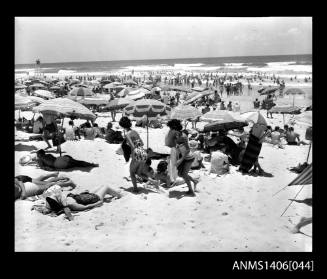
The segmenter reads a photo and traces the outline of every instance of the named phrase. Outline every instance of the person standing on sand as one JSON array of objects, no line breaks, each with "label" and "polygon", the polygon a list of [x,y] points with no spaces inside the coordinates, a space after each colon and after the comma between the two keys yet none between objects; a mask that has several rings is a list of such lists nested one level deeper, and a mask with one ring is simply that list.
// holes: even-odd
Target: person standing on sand
[{"label": "person standing on sand", "polygon": [[49,144],[49,139],[52,139],[57,130],[57,126],[56,121],[57,116],[50,114],[44,114],[43,117],[44,122],[43,137],[44,141],[46,142],[48,146],[46,149],[48,149],[52,147],[50,143]]},{"label": "person standing on sand", "polygon": [[165,138],[165,145],[171,148],[169,165],[168,168],[168,172],[172,181],[174,182],[175,181],[177,177],[176,158],[176,142],[179,137],[180,137],[182,128],[182,125],[180,121],[181,120],[173,119],[167,123],[167,125],[170,129],[168,133]]},{"label": "person standing on sand", "polygon": [[131,149],[132,159],[130,165],[130,175],[132,182],[133,186],[133,190],[136,194],[138,192],[136,176],[138,168],[140,164],[140,161],[146,161],[147,158],[147,154],[143,148],[143,142],[140,136],[136,131],[131,129],[132,124],[129,118],[125,116],[120,119],[119,124],[126,132],[125,136],[127,141],[127,143],[130,147]]}]

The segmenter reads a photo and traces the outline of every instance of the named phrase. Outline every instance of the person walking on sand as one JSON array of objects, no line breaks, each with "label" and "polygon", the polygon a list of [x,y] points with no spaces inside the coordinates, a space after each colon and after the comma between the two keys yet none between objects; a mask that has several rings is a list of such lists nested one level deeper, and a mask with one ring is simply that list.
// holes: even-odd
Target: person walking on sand
[{"label": "person walking on sand", "polygon": [[125,116],[120,119],[119,124],[126,132],[125,136],[127,145],[131,148],[131,152],[132,158],[129,169],[130,169],[130,175],[132,182],[133,186],[133,190],[136,194],[138,192],[136,176],[140,161],[146,161],[147,157],[147,154],[143,147],[145,145],[144,144],[140,136],[136,131],[131,129],[132,124],[129,118]]},{"label": "person walking on sand", "polygon": [[168,172],[170,176],[171,181],[175,181],[177,177],[176,158],[176,142],[179,137],[180,137],[182,128],[182,125],[180,121],[181,120],[173,119],[167,123],[167,125],[170,129],[168,133],[165,138],[165,145],[171,148],[170,157],[169,161]]}]

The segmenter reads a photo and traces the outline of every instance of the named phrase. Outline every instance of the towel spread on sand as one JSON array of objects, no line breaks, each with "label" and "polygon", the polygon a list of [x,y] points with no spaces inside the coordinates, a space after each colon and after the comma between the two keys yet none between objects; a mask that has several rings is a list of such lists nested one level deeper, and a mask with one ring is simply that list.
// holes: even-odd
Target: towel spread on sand
[{"label": "towel spread on sand", "polygon": [[261,150],[262,144],[263,143],[260,143],[258,138],[251,134],[250,135],[249,140],[244,154],[243,157],[242,162],[241,160],[240,170],[244,172],[248,172],[251,169],[255,162],[257,160]]}]

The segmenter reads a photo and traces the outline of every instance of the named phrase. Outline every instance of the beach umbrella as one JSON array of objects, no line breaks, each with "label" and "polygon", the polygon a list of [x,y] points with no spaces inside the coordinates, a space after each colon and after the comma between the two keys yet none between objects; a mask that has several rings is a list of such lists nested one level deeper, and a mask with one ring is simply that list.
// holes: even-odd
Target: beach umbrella
[{"label": "beach umbrella", "polygon": [[66,117],[75,116],[78,118],[84,119],[95,120],[96,116],[87,108],[83,105],[67,98],[57,98],[55,99],[47,100],[45,101],[41,104],[40,105],[33,108],[33,112],[38,112],[44,114],[52,114],[58,116],[64,116]]},{"label": "beach umbrella", "polygon": [[201,92],[202,96],[207,96],[213,94],[214,94],[214,92],[209,90],[208,90]]},{"label": "beach umbrella", "polygon": [[131,100],[135,100],[143,98],[145,95],[145,93],[140,90],[133,90],[135,91],[131,91],[127,93],[126,98]]},{"label": "beach umbrella", "polygon": [[180,105],[171,110],[170,119],[175,119],[182,120],[193,119],[202,115],[202,113],[196,108],[190,105]]},{"label": "beach umbrella", "polygon": [[28,87],[37,88],[45,88],[45,85],[44,85],[40,83],[36,83],[32,84]]},{"label": "beach umbrella", "polygon": [[203,132],[208,132],[213,131],[213,132],[222,130],[229,131],[227,130],[239,129],[243,127],[248,125],[246,122],[237,120],[233,118],[234,119],[227,119],[226,117],[226,119],[215,121],[211,123],[205,125],[202,131]]},{"label": "beach umbrella", "polygon": [[294,107],[294,103],[295,95],[305,95],[305,93],[302,89],[298,88],[291,88],[287,89],[284,93],[284,95],[293,95],[293,105]]},{"label": "beach umbrella", "polygon": [[195,87],[191,89],[194,91],[201,92],[202,92],[206,90],[206,88],[200,87]]},{"label": "beach umbrella", "polygon": [[77,100],[76,101],[81,104],[86,105],[107,105],[109,101],[107,98],[94,96],[92,97],[87,97]]},{"label": "beach umbrella", "polygon": [[29,108],[34,105],[35,105],[35,102],[30,99],[29,96],[23,96],[16,94],[15,95],[15,109],[20,109]]},{"label": "beach umbrella", "polygon": [[194,92],[190,94],[186,97],[186,101],[185,104],[189,104],[198,99],[203,97],[202,93],[200,92]]},{"label": "beach umbrella", "polygon": [[267,111],[273,113],[281,113],[283,116],[283,123],[285,126],[285,114],[299,114],[301,110],[301,108],[294,106],[287,105],[285,106],[276,106]]},{"label": "beach umbrella", "polygon": [[265,89],[261,91],[260,94],[261,95],[268,95],[275,92],[275,91],[279,90],[280,87],[278,86],[270,86],[265,88],[263,88]]},{"label": "beach umbrella", "polygon": [[122,84],[118,82],[114,82],[107,84],[102,87],[106,89],[116,88],[117,86],[121,86]]},{"label": "beach umbrella", "polygon": [[263,92],[263,89],[264,91],[266,87],[261,87],[256,91],[259,93]]},{"label": "beach umbrella", "polygon": [[33,102],[37,104],[41,104],[42,103],[46,101],[42,98],[34,96],[28,96],[29,99]]},{"label": "beach umbrella", "polygon": [[82,96],[82,97],[93,96],[94,94],[91,89],[83,87],[76,87],[72,89],[68,94],[69,97],[73,97]]},{"label": "beach umbrella", "polygon": [[55,98],[51,92],[46,90],[43,90],[39,89],[41,90],[36,90],[32,93],[36,96],[38,96],[42,98],[46,98],[50,99]]},{"label": "beach umbrella", "polygon": [[60,88],[61,87],[55,85],[51,87],[50,86],[50,90],[59,90]]},{"label": "beach umbrella", "polygon": [[201,120],[206,122],[223,121],[232,121],[237,120],[229,111],[225,110],[213,110],[206,113],[201,116]]},{"label": "beach umbrella", "polygon": [[110,110],[114,110],[121,109],[132,103],[133,101],[129,99],[123,98],[117,98],[115,99],[110,101],[106,107],[107,108]]},{"label": "beach umbrella", "polygon": [[75,84],[71,87],[80,87],[89,88],[87,84],[83,83],[77,83],[79,84]]},{"label": "beach umbrella", "polygon": [[69,82],[70,85],[77,84],[81,82],[79,79],[71,79]]},{"label": "beach umbrella", "polygon": [[15,90],[18,90],[27,88],[27,86],[22,84],[16,84],[15,86]]},{"label": "beach umbrella", "polygon": [[131,79],[126,81],[122,84],[129,85],[137,85],[137,84],[133,79],[132,81]]},{"label": "beach umbrella", "polygon": [[128,115],[132,115],[135,119],[142,119],[146,114],[147,120],[147,148],[149,143],[148,132],[148,121],[157,119],[158,115],[162,116],[167,114],[170,113],[171,109],[170,107],[161,102],[157,100],[149,99],[143,99],[134,102],[128,105],[124,108],[124,113]]},{"label": "beach umbrella", "polygon": [[268,125],[267,122],[263,116],[259,111],[250,111],[252,112],[247,112],[240,114],[241,115],[237,118],[244,121],[248,123],[251,122],[255,123],[256,124],[261,124],[266,126]]},{"label": "beach umbrella", "polygon": [[161,88],[159,87],[155,87],[151,89],[152,92],[161,91]]}]

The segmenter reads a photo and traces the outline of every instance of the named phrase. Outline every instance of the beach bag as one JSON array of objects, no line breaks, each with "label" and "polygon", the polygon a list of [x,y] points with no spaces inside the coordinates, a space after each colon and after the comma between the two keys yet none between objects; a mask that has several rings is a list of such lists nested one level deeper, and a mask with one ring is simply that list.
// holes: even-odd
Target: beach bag
[{"label": "beach bag", "polygon": [[229,171],[229,165],[228,156],[225,154],[219,151],[215,151],[217,152],[212,152],[211,157],[211,162],[210,173],[213,173],[219,175],[226,173]]},{"label": "beach bag", "polygon": [[83,192],[79,194],[72,194],[66,195],[72,197],[78,203],[84,205],[92,204],[97,202],[101,199],[100,198],[97,194],[87,192]]}]

